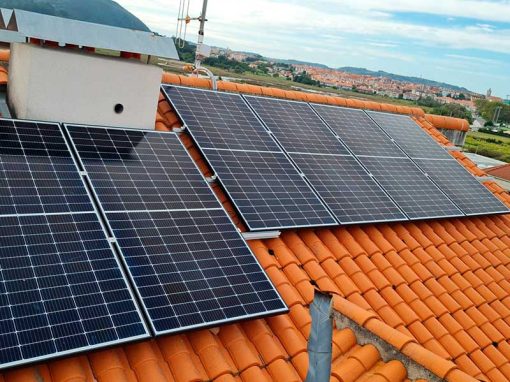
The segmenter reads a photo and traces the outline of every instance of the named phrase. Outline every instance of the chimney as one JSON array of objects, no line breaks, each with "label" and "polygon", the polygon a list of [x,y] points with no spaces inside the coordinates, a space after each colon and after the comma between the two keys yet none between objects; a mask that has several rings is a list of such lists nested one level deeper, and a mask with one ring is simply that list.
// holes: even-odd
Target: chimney
[{"label": "chimney", "polygon": [[[8,103],[14,117],[22,119],[153,129],[159,95],[162,73],[161,67],[148,64],[151,56],[178,59],[173,40],[150,33],[106,26],[33,13],[14,9],[6,30],[15,32],[17,40],[12,39],[7,93]],[[24,41],[19,43],[20,35]]]}]

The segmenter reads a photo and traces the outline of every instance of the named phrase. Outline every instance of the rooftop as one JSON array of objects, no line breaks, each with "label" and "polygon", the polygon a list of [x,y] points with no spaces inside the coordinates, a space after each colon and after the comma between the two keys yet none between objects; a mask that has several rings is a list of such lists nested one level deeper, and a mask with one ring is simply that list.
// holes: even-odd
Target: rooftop
[{"label": "rooftop", "polygon": [[[149,381],[216,381],[301,381],[305,379],[308,365],[307,343],[311,322],[309,308],[315,288],[334,294],[334,303],[336,327],[333,337],[332,381],[405,381],[409,380],[486,381],[510,381],[510,220],[506,215],[469,218],[284,231],[280,238],[249,241],[249,245],[290,309],[288,314],[169,336],[7,371],[0,375],[0,382],[24,381],[28,382]],[[219,81],[219,90],[255,94],[412,115],[422,128],[441,144],[451,145],[435,127],[464,128],[465,122],[449,118],[431,118],[418,109]],[[161,95],[155,123],[155,130],[169,130],[180,125],[180,120]],[[197,87],[210,87],[209,80],[165,74],[162,82]],[[208,167],[197,149],[185,134],[182,139],[199,168],[208,176]],[[479,176],[485,173],[459,151],[451,154],[472,173]],[[221,201],[236,223],[241,223],[228,199],[219,187],[213,186]],[[509,206],[510,196],[492,180],[484,184]],[[7,83],[6,71],[0,69],[0,83]]]}]

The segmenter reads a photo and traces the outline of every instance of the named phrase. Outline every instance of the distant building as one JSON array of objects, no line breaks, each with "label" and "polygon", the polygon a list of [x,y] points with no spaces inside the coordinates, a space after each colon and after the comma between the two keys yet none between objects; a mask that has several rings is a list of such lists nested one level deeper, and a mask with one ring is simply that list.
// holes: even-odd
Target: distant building
[{"label": "distant building", "polygon": [[492,96],[492,90],[490,87],[487,91],[486,96],[488,99]]}]

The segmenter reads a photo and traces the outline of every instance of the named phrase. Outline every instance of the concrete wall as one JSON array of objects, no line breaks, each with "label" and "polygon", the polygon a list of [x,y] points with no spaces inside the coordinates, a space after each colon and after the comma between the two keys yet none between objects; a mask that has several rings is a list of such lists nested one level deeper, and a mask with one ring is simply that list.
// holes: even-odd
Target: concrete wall
[{"label": "concrete wall", "polygon": [[55,48],[47,48],[26,44],[13,44],[11,51],[8,91],[9,106],[17,118],[26,119],[149,129],[153,129],[157,108],[162,72],[161,68],[134,61],[83,53],[78,51]]}]

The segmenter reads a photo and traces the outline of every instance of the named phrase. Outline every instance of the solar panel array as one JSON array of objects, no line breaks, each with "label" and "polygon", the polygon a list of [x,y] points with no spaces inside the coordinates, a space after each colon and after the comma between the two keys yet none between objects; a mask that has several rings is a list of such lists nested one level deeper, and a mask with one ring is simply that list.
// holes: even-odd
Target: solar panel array
[{"label": "solar panel array", "polygon": [[[396,140],[390,136],[364,111],[315,104],[311,105],[353,153],[384,190],[405,214],[410,220],[443,217],[463,216],[463,214],[438,186],[425,175],[409,157],[403,148],[396,144]],[[414,148],[419,146],[419,134],[410,133],[416,135]],[[448,155],[446,151],[433,142],[437,148]]]},{"label": "solar panel array", "polygon": [[158,334],[170,333],[243,319],[285,312],[286,307],[258,263],[176,135],[170,133],[65,125],[110,226],[154,331]]},{"label": "solar panel array", "polygon": [[300,102],[288,101],[269,98],[246,96],[247,101],[264,123],[286,150],[290,157],[315,189],[340,223],[346,224],[381,221],[406,220],[405,216],[388,196],[347,149],[333,134],[326,124],[325,125],[308,104]]},{"label": "solar panel array", "polygon": [[[309,214],[311,205],[306,203],[307,194],[296,192],[296,183],[289,182],[289,178],[298,178],[291,165],[281,166],[286,155],[305,178],[340,224],[463,216],[472,214],[505,212],[509,210],[471,176],[440,146],[409,117],[398,115],[254,96],[242,96],[263,124],[255,120],[236,95],[168,86],[163,86],[163,90],[199,146],[251,230],[303,226],[303,213]],[[432,171],[434,163],[418,163],[422,158],[448,162],[444,166],[454,169],[456,180],[444,181],[438,171]],[[274,142],[284,150],[270,154]],[[239,137],[230,133],[230,128],[240,132]],[[308,225],[320,225],[311,218]],[[292,199],[300,201],[292,206]],[[465,187],[461,193],[457,186]],[[313,211],[310,216],[317,218]]]},{"label": "solar panel array", "polygon": [[163,86],[163,91],[185,124],[189,132],[209,163],[249,229],[253,231],[274,229],[334,225],[336,221],[326,207],[293,165],[273,138],[257,118],[240,95],[171,86]]},{"label": "solar panel array", "polygon": [[370,117],[400,146],[420,169],[450,198],[465,215],[476,215],[508,212],[508,208],[477,180],[444,149],[437,144],[429,135],[408,116],[388,114],[376,112],[367,112]]},{"label": "solar panel array", "polygon": [[0,320],[0,369],[52,357],[148,337],[148,332],[89,196],[63,136],[57,124],[9,120],[0,120],[0,127]]}]

